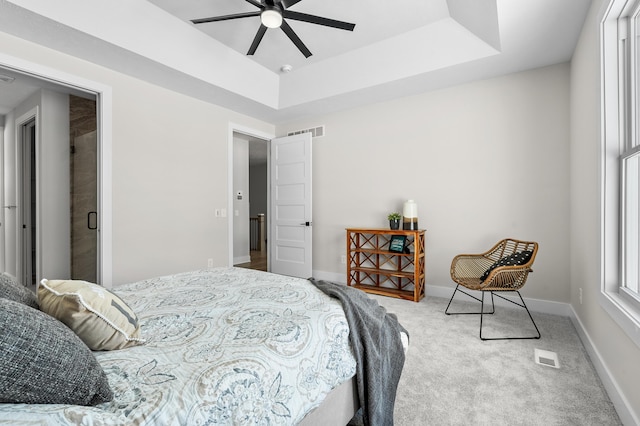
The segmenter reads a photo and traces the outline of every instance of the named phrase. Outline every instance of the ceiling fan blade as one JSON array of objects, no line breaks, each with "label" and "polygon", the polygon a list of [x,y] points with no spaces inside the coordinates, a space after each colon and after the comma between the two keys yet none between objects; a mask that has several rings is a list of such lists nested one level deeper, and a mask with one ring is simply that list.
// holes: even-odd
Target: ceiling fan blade
[{"label": "ceiling fan blade", "polygon": [[247,51],[247,55],[253,55],[256,51],[265,33],[266,33],[267,27],[261,24],[251,45],[248,52]]},{"label": "ceiling fan blade", "polygon": [[296,4],[302,0],[280,0],[279,2],[285,9],[290,7]]},{"label": "ceiling fan blade", "polygon": [[260,16],[261,11],[257,11],[255,12],[250,12],[226,15],[214,17],[197,19],[191,20],[192,24],[199,24],[213,22],[242,18],[249,17]]},{"label": "ceiling fan blade", "polygon": [[281,28],[290,39],[303,54],[307,58],[311,56],[312,54],[297,35],[295,33],[291,27],[283,20]]},{"label": "ceiling fan blade", "polygon": [[355,24],[345,22],[303,13],[288,10],[284,10],[282,14],[285,18],[306,22],[319,25],[327,26],[344,30],[353,31],[355,27]]},{"label": "ceiling fan blade", "polygon": [[260,2],[253,0],[244,0],[247,2],[261,9],[263,8],[263,6]]}]

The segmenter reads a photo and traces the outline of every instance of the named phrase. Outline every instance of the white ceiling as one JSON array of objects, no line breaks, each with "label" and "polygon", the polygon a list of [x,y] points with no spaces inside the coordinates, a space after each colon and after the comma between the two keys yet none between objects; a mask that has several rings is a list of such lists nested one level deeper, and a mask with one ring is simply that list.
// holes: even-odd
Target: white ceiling
[{"label": "white ceiling", "polygon": [[[289,8],[291,10],[357,24],[356,29],[352,32],[312,24],[293,20],[286,20],[314,55],[306,59],[280,29],[268,30],[253,59],[271,71],[278,72],[283,64],[290,64],[295,69],[315,64],[320,61],[387,39],[449,17],[449,13],[446,0],[403,0],[390,12],[388,1],[338,0],[303,0]],[[191,19],[258,11],[255,6],[243,0],[148,0],[152,3],[188,23]],[[244,55],[248,50],[260,25],[260,17],[245,18],[197,25],[197,29]]]},{"label": "white ceiling", "polygon": [[[108,2],[93,0],[0,0],[0,29],[5,32],[189,95],[277,124],[314,114],[322,114],[471,81],[563,62],[570,60],[591,0],[397,0],[393,2],[377,0],[303,0],[292,6],[292,10],[357,24],[353,32],[291,20],[287,21],[314,55],[306,59],[279,29],[269,29],[255,55],[245,56],[259,26],[259,18],[254,17],[195,25],[189,20],[258,10],[244,0],[112,0]],[[29,78],[23,83],[17,79],[13,84],[0,84],[0,114],[28,90]],[[285,64],[293,66],[291,73],[281,73],[280,67]],[[10,74],[11,70],[0,70],[0,74]]]}]

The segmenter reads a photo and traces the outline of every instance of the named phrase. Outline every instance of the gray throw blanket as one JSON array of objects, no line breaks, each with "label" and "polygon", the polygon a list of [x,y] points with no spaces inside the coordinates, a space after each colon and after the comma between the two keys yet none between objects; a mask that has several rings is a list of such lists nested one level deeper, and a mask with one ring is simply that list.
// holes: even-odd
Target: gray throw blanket
[{"label": "gray throw blanket", "polygon": [[350,330],[350,340],[357,363],[356,379],[364,426],[393,426],[393,414],[397,387],[405,360],[405,356],[400,335],[401,331],[407,332],[399,323],[395,314],[389,313],[374,300],[368,297],[366,293],[358,289],[344,285],[312,278],[308,280],[326,294],[341,301]]}]

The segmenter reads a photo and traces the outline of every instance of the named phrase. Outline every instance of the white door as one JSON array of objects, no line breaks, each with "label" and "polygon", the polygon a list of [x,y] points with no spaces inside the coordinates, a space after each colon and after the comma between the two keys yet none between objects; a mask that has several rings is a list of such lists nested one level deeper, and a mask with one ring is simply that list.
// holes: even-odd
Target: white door
[{"label": "white door", "polygon": [[271,143],[270,168],[271,184],[271,224],[269,236],[271,272],[291,276],[306,278],[312,277],[312,204],[311,200],[312,188],[312,140],[310,132],[297,135],[273,139]]}]

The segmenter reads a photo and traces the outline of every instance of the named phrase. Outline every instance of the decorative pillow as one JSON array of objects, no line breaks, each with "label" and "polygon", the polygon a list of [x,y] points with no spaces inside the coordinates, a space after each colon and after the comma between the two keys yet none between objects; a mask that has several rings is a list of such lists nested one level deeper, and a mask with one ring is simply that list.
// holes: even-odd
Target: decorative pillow
[{"label": "decorative pillow", "polygon": [[64,324],[37,310],[14,301],[0,298],[0,403],[57,404],[94,405],[113,400],[113,394],[103,369],[87,346],[70,330]]},{"label": "decorative pillow", "polygon": [[0,298],[11,300],[29,306],[33,308],[38,309],[37,299],[35,293],[18,283],[15,278],[5,273],[0,273]]},{"label": "decorative pillow", "polygon": [[481,282],[483,282],[495,268],[502,266],[507,266],[522,265],[527,263],[531,258],[533,252],[529,250],[523,251],[514,253],[508,256],[503,257],[489,267],[483,274],[480,278]]},{"label": "decorative pillow", "polygon": [[100,285],[78,280],[51,280],[43,279],[38,287],[37,293],[40,309],[64,323],[76,333],[91,350],[115,350],[143,343],[140,333],[138,318],[128,305],[117,296]]}]

